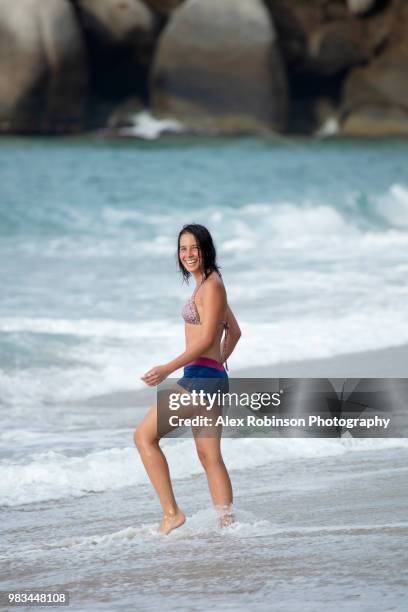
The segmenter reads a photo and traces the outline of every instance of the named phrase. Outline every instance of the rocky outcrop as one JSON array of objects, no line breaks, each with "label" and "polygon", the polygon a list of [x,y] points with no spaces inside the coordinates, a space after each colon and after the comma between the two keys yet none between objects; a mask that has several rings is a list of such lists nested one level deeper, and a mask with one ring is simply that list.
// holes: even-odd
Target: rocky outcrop
[{"label": "rocky outcrop", "polygon": [[120,102],[123,98],[138,95],[146,102],[148,75],[158,33],[158,24],[152,10],[140,0],[77,0],[76,4],[80,20],[86,39],[91,67],[93,100],[97,106],[103,101]]},{"label": "rocky outcrop", "polygon": [[291,107],[289,126],[290,131],[312,133],[319,129],[322,123],[321,108],[332,108],[332,114],[323,117],[323,123],[332,118],[339,121],[347,111],[343,110],[344,83],[350,73],[358,72],[382,57],[394,34],[393,29],[399,0],[379,0],[375,3],[365,4],[363,16],[363,3],[348,4],[343,0],[310,0],[306,2],[296,2],[292,0],[265,0],[274,19],[287,69],[290,87]]},{"label": "rocky outcrop", "polygon": [[368,65],[350,72],[345,80],[342,98],[341,111],[343,132],[348,135],[360,136],[365,135],[374,136],[408,134],[408,44],[406,36],[408,25],[408,5],[404,0],[395,2],[387,43],[382,52],[377,55]]},{"label": "rocky outcrop", "polygon": [[408,137],[408,117],[406,112],[400,108],[387,106],[383,107],[379,106],[372,106],[367,104],[363,107],[356,109],[343,120],[341,129],[341,133],[346,136],[359,137],[372,137],[403,136]]},{"label": "rocky outcrop", "polygon": [[355,14],[362,14],[367,12],[371,10],[376,4],[376,0],[347,0],[347,5],[350,11]]},{"label": "rocky outcrop", "polygon": [[2,0],[0,9],[0,131],[19,133],[44,133],[75,132],[84,127],[86,97],[87,93],[87,60],[81,32],[76,20],[72,7],[68,0]]},{"label": "rocky outcrop", "polygon": [[266,132],[270,130],[284,131],[286,125],[287,105],[287,88],[285,71],[273,25],[261,0],[208,0],[202,1],[188,0],[175,12],[160,38],[153,69],[151,91],[153,111],[159,116],[169,116],[179,119],[190,128],[215,133],[231,133]]},{"label": "rocky outcrop", "polygon": [[102,44],[110,46],[125,44],[132,44],[136,47],[141,37],[152,37],[154,30],[154,18],[152,13],[142,1],[136,0],[77,0],[77,5],[83,17],[83,24],[91,35],[100,40]]},{"label": "rocky outcrop", "polygon": [[325,75],[329,76],[340,73],[354,66],[365,63],[376,54],[391,30],[389,16],[392,11],[386,9],[368,18],[357,18],[350,14],[345,3],[341,0],[310,0],[306,2],[297,2],[293,0],[265,0],[278,30],[280,44],[287,64],[291,70],[307,74]]},{"label": "rocky outcrop", "polygon": [[176,8],[181,5],[184,0],[144,0],[146,4],[152,8],[159,13],[166,15],[168,15]]},{"label": "rocky outcrop", "polygon": [[145,111],[153,111],[158,119],[175,118],[191,131],[232,134],[277,132],[327,135],[339,132],[348,135],[408,135],[408,0],[0,0],[0,133],[66,133],[108,126],[108,130],[131,128],[136,135],[135,116],[144,126],[155,122]]},{"label": "rocky outcrop", "polygon": [[304,71],[315,72],[322,75],[333,75],[338,74],[351,67],[361,64],[368,59],[369,53],[363,37],[362,28],[356,23],[349,21],[343,21],[337,20],[321,24],[313,31],[309,33],[307,49],[307,60],[304,66]]},{"label": "rocky outcrop", "polygon": [[342,107],[343,123],[343,130],[344,134],[360,136],[364,135],[379,136],[386,134],[397,135],[401,133],[408,135],[408,80],[407,59],[400,58],[391,60],[390,58],[384,57],[360,70],[353,71],[347,79],[345,85]]}]

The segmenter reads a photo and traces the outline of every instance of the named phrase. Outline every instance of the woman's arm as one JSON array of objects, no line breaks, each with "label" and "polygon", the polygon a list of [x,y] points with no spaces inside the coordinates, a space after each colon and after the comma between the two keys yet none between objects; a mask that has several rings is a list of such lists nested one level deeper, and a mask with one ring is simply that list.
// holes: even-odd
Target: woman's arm
[{"label": "woman's arm", "polygon": [[213,343],[217,335],[219,327],[219,323],[225,310],[226,295],[224,286],[220,283],[209,278],[208,280],[202,287],[203,310],[202,327],[202,333],[200,339],[181,354],[171,361],[164,365],[154,367],[141,378],[150,386],[155,386],[175,371],[189,363],[207,351]]},{"label": "woman's arm", "polygon": [[227,307],[227,314],[226,318],[228,322],[229,327],[228,332],[228,336],[224,338],[223,344],[224,342],[223,351],[221,351],[222,356],[223,354],[223,359],[227,360],[230,356],[234,350],[236,345],[241,337],[241,331],[237,321],[232,311],[228,305]]}]

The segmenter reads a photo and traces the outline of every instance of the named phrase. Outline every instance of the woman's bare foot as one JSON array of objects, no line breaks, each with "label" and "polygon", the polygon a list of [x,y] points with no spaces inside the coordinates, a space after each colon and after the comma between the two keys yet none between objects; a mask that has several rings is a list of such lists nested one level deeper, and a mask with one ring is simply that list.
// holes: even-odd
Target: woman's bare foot
[{"label": "woman's bare foot", "polygon": [[218,516],[218,527],[223,528],[228,527],[234,523],[235,521],[233,514],[232,508],[232,504],[221,506],[215,506],[216,511]]},{"label": "woman's bare foot", "polygon": [[178,508],[176,514],[164,514],[159,527],[158,532],[166,535],[170,533],[172,530],[177,528],[184,524],[186,519],[184,513]]},{"label": "woman's bare foot", "polygon": [[231,526],[235,521],[234,516],[231,514],[227,514],[218,518],[218,527],[221,528],[225,528]]}]

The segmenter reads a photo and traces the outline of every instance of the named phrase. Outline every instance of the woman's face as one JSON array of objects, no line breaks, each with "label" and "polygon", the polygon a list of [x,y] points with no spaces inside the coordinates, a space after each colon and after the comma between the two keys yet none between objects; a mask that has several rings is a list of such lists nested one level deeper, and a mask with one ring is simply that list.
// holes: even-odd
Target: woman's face
[{"label": "woman's face", "polygon": [[188,272],[192,273],[201,271],[202,261],[201,253],[198,241],[192,233],[185,233],[180,237],[179,248],[179,256],[183,266]]}]

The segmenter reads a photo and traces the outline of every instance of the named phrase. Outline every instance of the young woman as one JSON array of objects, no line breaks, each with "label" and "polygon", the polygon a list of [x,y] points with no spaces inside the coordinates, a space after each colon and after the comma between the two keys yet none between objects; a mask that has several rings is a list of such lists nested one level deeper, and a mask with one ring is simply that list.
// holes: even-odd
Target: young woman
[{"label": "young woman", "polygon": [[[198,389],[204,378],[218,379],[221,390],[228,384],[228,377],[223,365],[234,349],[241,335],[239,326],[227,302],[226,291],[216,261],[216,252],[210,232],[203,225],[191,224],[183,227],[178,236],[178,264],[184,280],[194,277],[197,286],[182,312],[185,323],[186,350],[167,364],[155,366],[143,375],[142,379],[148,386],[156,386],[175,371],[184,366],[184,375],[178,382],[178,388],[183,392]],[[185,522],[185,516],[176,502],[171,483],[167,461],[159,445],[157,418],[158,407],[156,403],[148,412],[134,434],[134,440],[146,470],[159,498],[163,513],[159,529],[161,533],[167,534]],[[198,456],[205,470],[212,499],[219,516],[219,526],[226,526],[232,522],[232,488],[230,479],[221,454],[220,436],[200,437],[193,430]]]}]

